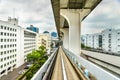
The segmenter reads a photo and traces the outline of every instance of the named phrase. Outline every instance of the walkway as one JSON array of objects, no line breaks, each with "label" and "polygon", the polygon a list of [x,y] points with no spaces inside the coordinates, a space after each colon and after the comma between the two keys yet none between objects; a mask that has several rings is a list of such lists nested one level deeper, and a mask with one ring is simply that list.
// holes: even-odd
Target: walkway
[{"label": "walkway", "polygon": [[19,71],[24,69],[26,65],[27,64],[23,64],[23,65],[16,69],[15,69],[11,72],[10,72],[6,75],[2,76],[0,80],[16,80],[20,75],[18,73]]}]

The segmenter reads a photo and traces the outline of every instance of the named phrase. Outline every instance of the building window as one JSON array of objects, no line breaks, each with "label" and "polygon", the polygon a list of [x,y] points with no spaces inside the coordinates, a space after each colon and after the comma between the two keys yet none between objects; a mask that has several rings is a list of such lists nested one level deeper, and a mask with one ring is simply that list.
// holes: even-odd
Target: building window
[{"label": "building window", "polygon": [[1,52],[0,55],[3,55],[3,52]]},{"label": "building window", "polygon": [[117,33],[120,34],[120,32]]},{"label": "building window", "polygon": [[1,42],[3,42],[3,39],[1,39]]},{"label": "building window", "polygon": [[1,62],[3,62],[3,58],[2,57]]},{"label": "building window", "polygon": [[6,56],[4,59],[5,62],[6,58]]},{"label": "building window", "polygon": [[4,33],[4,36],[6,36],[6,33]]},{"label": "building window", "polygon": [[111,38],[111,34],[108,34],[108,37]]},{"label": "building window", "polygon": [[4,30],[6,30],[6,27],[4,27]]},{"label": "building window", "polygon": [[111,51],[111,49],[107,50],[110,51]]},{"label": "building window", "polygon": [[6,64],[9,65],[9,62]]},{"label": "building window", "polygon": [[117,46],[120,47],[120,45]]},{"label": "building window", "polygon": [[5,43],[7,39],[4,39],[4,41]]},{"label": "building window", "polygon": [[9,36],[9,33],[7,33],[7,36]]},{"label": "building window", "polygon": [[9,27],[7,27],[7,30],[9,30]]},{"label": "building window", "polygon": [[3,29],[3,26],[1,24],[1,29]]},{"label": "building window", "polygon": [[3,68],[3,65],[1,65],[1,68]]},{"label": "building window", "polygon": [[6,64],[4,64],[4,67],[6,67]]},{"label": "building window", "polygon": [[6,51],[4,51],[4,54],[6,54]]},{"label": "building window", "polygon": [[111,31],[111,29],[108,30]]},{"label": "building window", "polygon": [[110,43],[108,47],[111,48],[111,44]]},{"label": "building window", "polygon": [[3,32],[1,32],[1,35],[3,35]]},{"label": "building window", "polygon": [[120,53],[120,51],[117,52]]},{"label": "building window", "polygon": [[10,31],[12,31],[12,28],[10,28]]},{"label": "building window", "polygon": [[3,47],[3,45],[1,45],[1,50]]},{"label": "building window", "polygon": [[15,31],[16,33],[16,28]]},{"label": "building window", "polygon": [[6,52],[9,53],[9,51]]},{"label": "building window", "polygon": [[110,38],[108,42],[111,43],[111,39]]}]

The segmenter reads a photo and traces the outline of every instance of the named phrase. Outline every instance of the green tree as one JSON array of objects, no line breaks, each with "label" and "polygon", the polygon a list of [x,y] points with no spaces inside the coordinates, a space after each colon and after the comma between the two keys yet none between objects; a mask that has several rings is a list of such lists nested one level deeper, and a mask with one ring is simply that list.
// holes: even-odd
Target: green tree
[{"label": "green tree", "polygon": [[44,53],[45,55],[47,51],[46,52],[46,47],[42,46],[41,47],[40,45],[39,50],[37,50],[43,57]]},{"label": "green tree", "polygon": [[38,61],[40,57],[39,51],[38,53],[35,49],[34,51],[31,52],[33,53],[28,54],[27,57],[27,61],[30,62],[34,63]]},{"label": "green tree", "polygon": [[87,48],[88,50],[92,48],[88,46],[86,46],[86,50]]},{"label": "green tree", "polygon": [[81,44],[81,48],[85,48],[85,46],[82,42]]},{"label": "green tree", "polygon": [[[26,78],[26,80],[31,80],[32,77],[39,69],[45,62],[48,58],[48,56],[46,54],[46,48],[44,46],[40,46],[38,50],[33,50],[32,53],[31,53],[27,55],[27,61],[33,63],[32,67],[30,67],[28,72],[24,75],[23,74],[21,79],[20,77],[20,80],[24,78],[25,76]],[[18,78],[18,80],[19,80],[19,79]]]},{"label": "green tree", "polygon": [[[28,54],[27,57],[27,61],[32,63],[36,63],[40,61],[38,60],[42,60],[40,59],[44,58],[47,59],[46,50],[47,49],[43,46],[41,46],[40,45],[39,50],[33,50],[32,53]],[[43,60],[44,60],[45,59],[43,59]]]},{"label": "green tree", "polygon": [[26,80],[31,80],[31,79],[33,75],[33,74],[30,70],[26,75]]}]

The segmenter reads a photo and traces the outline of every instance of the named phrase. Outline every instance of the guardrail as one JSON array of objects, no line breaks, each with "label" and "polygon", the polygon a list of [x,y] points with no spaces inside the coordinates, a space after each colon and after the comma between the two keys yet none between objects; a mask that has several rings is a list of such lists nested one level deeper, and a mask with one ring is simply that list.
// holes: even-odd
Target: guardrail
[{"label": "guardrail", "polygon": [[[45,63],[43,65],[33,77],[31,80],[48,80],[46,79],[50,78],[50,76],[52,72],[51,70],[52,70],[54,65],[54,61],[55,61],[58,49],[57,47],[55,50]],[[49,76],[48,77],[48,75],[49,75]]]},{"label": "guardrail", "polygon": [[95,76],[96,79],[99,80],[120,80],[120,78],[119,78],[112,74],[108,72],[94,64],[81,57],[80,56],[73,53],[64,48],[62,49],[64,50],[66,54],[71,60],[71,61],[75,62],[73,63],[79,67],[77,68],[81,68],[81,66],[83,66],[87,69],[84,70],[84,74],[88,77],[89,77],[89,73],[90,73]]}]

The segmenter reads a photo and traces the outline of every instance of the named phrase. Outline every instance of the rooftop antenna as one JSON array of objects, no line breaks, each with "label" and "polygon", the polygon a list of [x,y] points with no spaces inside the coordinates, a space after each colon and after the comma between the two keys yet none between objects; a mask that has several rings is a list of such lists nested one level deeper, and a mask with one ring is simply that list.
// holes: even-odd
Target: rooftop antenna
[{"label": "rooftop antenna", "polygon": [[13,18],[15,18],[15,8],[13,8]]}]

